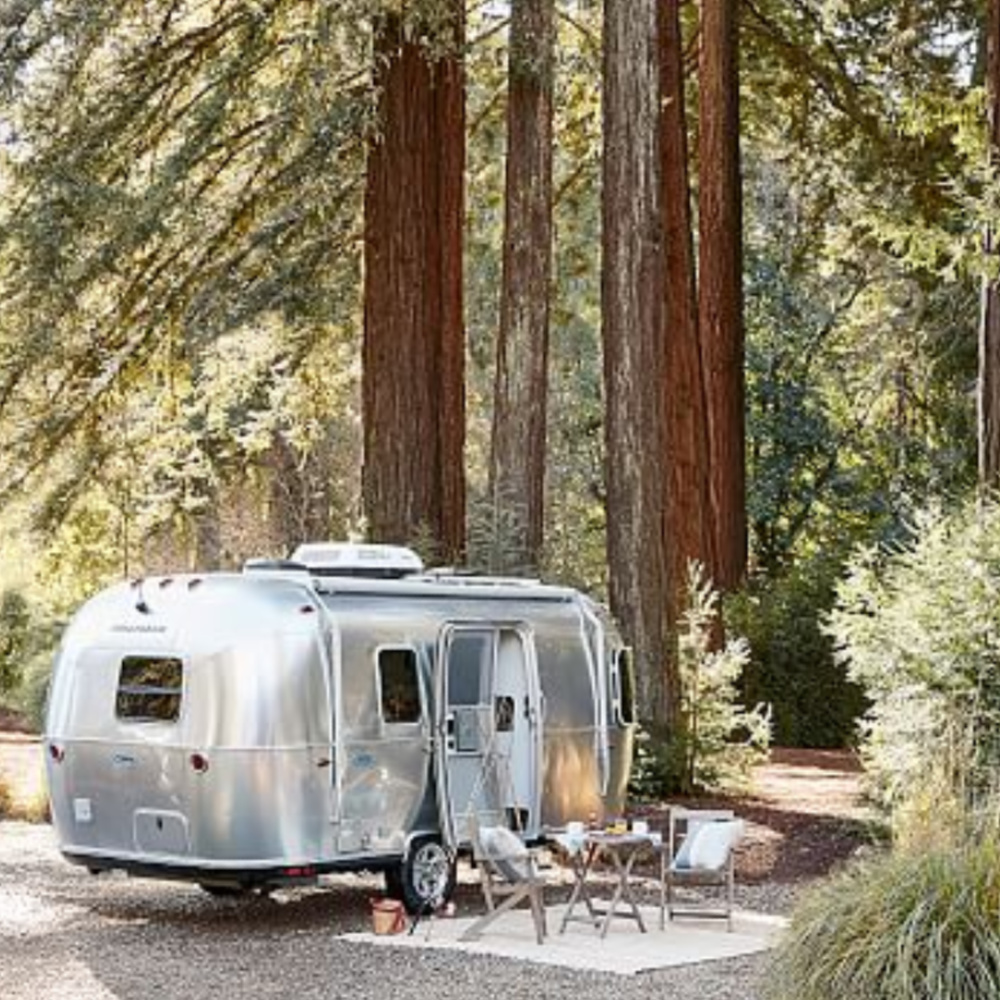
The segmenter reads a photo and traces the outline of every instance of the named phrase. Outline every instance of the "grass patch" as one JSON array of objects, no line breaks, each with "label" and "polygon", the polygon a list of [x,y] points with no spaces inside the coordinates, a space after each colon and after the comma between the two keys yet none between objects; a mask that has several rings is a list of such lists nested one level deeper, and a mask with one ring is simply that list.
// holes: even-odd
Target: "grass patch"
[{"label": "grass patch", "polygon": [[795,910],[790,927],[774,958],[768,993],[770,1000],[843,1000],[984,1000],[1000,996],[1000,838],[994,829],[956,845],[886,854],[853,865],[808,894]]},{"label": "grass patch", "polygon": [[16,800],[12,802],[7,819],[39,824],[51,822],[51,811],[48,797],[45,792],[41,792],[26,800]]}]

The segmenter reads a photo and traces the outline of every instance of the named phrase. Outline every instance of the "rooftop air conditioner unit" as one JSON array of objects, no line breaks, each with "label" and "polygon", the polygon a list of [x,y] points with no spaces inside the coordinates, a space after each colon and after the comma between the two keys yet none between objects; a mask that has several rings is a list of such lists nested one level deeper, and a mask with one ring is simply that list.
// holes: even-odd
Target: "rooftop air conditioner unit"
[{"label": "rooftop air conditioner unit", "polygon": [[422,572],[424,567],[418,555],[409,548],[391,545],[344,542],[303,543],[292,554],[291,561],[304,565],[314,577],[356,577],[386,579],[397,579]]}]

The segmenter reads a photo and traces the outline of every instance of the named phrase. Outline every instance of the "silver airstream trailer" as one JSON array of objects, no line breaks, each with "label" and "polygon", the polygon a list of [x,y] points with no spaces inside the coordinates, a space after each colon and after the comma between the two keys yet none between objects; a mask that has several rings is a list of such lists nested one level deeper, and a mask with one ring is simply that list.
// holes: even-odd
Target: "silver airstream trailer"
[{"label": "silver airstream trailer", "polygon": [[445,897],[453,885],[455,856],[469,845],[469,818],[513,826],[530,842],[574,820],[621,810],[630,766],[633,734],[630,659],[607,615],[581,592],[534,582],[427,572],[409,549],[339,544],[303,546],[289,562],[249,563],[243,573],[167,576],[120,583],[97,595],[78,612],[65,633],[53,674],[45,732],[47,771],[54,826],[64,856],[94,871],[122,868],[134,874],[190,880],[217,894],[312,881],[322,872],[384,870],[388,887],[413,911]]}]

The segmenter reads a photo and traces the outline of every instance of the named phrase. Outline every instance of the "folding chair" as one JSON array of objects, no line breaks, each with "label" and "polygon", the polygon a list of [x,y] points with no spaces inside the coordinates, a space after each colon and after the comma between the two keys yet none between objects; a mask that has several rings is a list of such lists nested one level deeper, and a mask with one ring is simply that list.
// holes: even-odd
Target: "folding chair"
[{"label": "folding chair", "polygon": [[[546,932],[545,914],[543,896],[543,882],[539,875],[535,856],[514,832],[504,827],[481,826],[473,819],[468,823],[474,858],[479,870],[487,911],[462,934],[460,940],[467,941],[478,939],[485,928],[500,916],[526,900],[530,905],[538,943],[542,945]],[[505,897],[498,905],[495,901],[495,897]]]},{"label": "folding chair", "polygon": [[[744,825],[731,810],[695,810],[675,807],[670,810],[668,835],[661,849],[660,929],[665,927],[665,916],[672,920],[676,916],[712,917],[725,919],[731,932],[735,884],[733,851],[743,835]],[[674,901],[675,886],[719,887],[723,889],[723,902],[709,900],[705,905],[687,901],[680,907]]]}]

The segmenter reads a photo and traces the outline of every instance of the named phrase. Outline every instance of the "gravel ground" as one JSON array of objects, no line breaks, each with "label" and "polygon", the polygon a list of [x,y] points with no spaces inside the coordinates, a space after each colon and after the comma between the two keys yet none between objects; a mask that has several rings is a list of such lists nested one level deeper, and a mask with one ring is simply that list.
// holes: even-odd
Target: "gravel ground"
[{"label": "gravel ground", "polygon": [[[336,933],[370,928],[369,898],[382,888],[379,878],[348,875],[331,877],[316,888],[277,891],[270,899],[217,900],[189,885],[130,879],[117,873],[95,877],[61,859],[48,826],[0,822],[0,995],[5,1000],[145,1000],[149,997],[218,1000],[239,997],[335,998],[348,996],[384,1000],[415,998],[567,998],[589,1000],[642,998],[716,1000],[759,1000],[768,958],[760,955],[639,974],[632,977],[569,970],[437,950],[390,950],[337,939]],[[771,912],[787,912],[796,889],[793,884],[740,885],[738,905]],[[462,884],[456,897],[459,915],[481,907],[481,897],[475,885]]]}]

